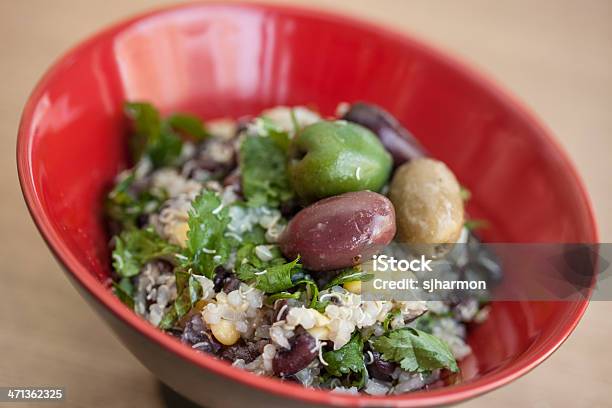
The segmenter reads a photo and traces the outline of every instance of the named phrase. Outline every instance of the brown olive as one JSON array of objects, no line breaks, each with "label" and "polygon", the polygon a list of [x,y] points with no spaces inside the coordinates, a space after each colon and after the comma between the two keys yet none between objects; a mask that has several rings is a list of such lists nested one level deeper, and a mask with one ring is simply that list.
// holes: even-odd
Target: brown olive
[{"label": "brown olive", "polygon": [[427,158],[421,158],[402,165],[396,170],[390,186],[389,197],[393,203],[396,211],[398,236],[398,241],[414,245],[447,244],[455,243],[459,239],[464,221],[464,208],[460,190],[460,186],[454,175],[445,164],[439,161]]},{"label": "brown olive", "polygon": [[360,191],[347,193],[321,200],[300,211],[289,223],[279,240],[281,250],[286,257],[293,259],[299,255],[304,266],[309,270],[324,271],[353,266],[371,258],[393,239],[396,230],[395,221],[395,212],[392,204],[385,196],[369,191]]}]

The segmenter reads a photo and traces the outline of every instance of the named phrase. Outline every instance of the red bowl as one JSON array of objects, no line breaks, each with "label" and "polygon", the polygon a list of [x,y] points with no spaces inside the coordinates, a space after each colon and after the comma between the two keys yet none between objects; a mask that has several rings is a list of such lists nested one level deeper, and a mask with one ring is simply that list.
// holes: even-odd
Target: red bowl
[{"label": "red bowl", "polygon": [[336,15],[288,7],[248,4],[195,4],[179,6],[145,14],[118,24],[86,40],[55,63],[40,81],[25,106],[18,137],[17,156],[20,183],[33,220],[73,284],[138,359],[165,383],[192,400],[208,406],[261,406],[292,405],[426,406],[454,403],[489,391],[523,375],[547,358],[571,333],[587,306],[587,302],[494,302],[489,321],[471,331],[469,341],[475,353],[461,363],[464,378],[459,385],[391,397],[350,396],[317,391],[244,372],[214,358],[196,352],[154,328],[125,307],[108,289],[109,253],[100,204],[115,175],[126,166],[126,132],[121,107],[123,100],[150,100],[165,112],[184,109],[208,118],[251,114],[275,105],[312,104],[325,114],[331,114],[338,102],[364,100],[383,105],[420,139],[427,149],[450,166],[473,194],[469,210],[475,217],[488,219],[492,225],[485,238],[500,242],[597,242],[597,231],[588,197],[572,165],[547,131],[516,101],[474,72],[416,40],[378,26]]}]

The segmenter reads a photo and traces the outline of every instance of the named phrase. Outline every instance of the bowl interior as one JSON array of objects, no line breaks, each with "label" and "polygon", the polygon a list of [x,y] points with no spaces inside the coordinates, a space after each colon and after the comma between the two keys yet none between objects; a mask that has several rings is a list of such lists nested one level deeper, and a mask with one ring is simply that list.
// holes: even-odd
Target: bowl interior
[{"label": "bowl interior", "polygon": [[[127,166],[126,125],[121,112],[122,100],[149,100],[168,113],[179,109],[210,118],[251,114],[270,106],[307,104],[331,115],[338,102],[363,100],[383,105],[417,136],[434,156],[446,162],[472,192],[469,214],[492,222],[484,238],[500,242],[594,242],[596,235],[588,201],[569,163],[543,130],[516,104],[462,67],[415,41],[370,25],[321,14],[276,7],[228,5],[193,5],[152,14],[123,23],[97,35],[60,60],[37,87],[25,109],[18,148],[20,173],[29,204],[38,223],[45,222],[55,238],[48,239],[68,268],[79,263],[102,284],[108,279],[110,266],[101,203],[117,172]],[[469,342],[475,353],[462,362],[464,384],[473,384],[536,364],[556,348],[573,327],[585,307],[580,302],[495,302],[489,321],[471,331]]]}]

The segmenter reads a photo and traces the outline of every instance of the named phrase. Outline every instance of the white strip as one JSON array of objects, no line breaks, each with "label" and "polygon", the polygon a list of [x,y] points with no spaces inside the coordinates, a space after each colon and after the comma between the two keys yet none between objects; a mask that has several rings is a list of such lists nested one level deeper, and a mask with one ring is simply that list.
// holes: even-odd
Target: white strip
[{"label": "white strip", "polygon": [[322,351],[323,353],[323,343],[322,343],[319,348],[319,359],[322,365],[326,366],[330,365],[323,359]]},{"label": "white strip", "polygon": [[222,210],[224,207],[223,203],[221,203],[218,207],[213,210],[212,209],[212,214],[214,215],[218,215]]}]

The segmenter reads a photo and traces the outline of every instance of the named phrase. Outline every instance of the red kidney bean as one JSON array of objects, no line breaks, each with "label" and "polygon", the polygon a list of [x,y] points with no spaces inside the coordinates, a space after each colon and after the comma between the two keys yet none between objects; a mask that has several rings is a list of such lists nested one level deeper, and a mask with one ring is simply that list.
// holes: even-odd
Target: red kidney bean
[{"label": "red kidney bean", "polygon": [[280,249],[287,258],[293,259],[299,255],[304,266],[312,271],[324,271],[353,266],[367,260],[377,253],[392,240],[396,232],[395,211],[391,202],[385,196],[368,191],[351,192],[321,200],[300,211],[289,223],[279,240]]},{"label": "red kidney bean", "polygon": [[342,119],[361,125],[369,129],[377,135],[384,146],[392,156],[394,161],[394,165],[397,166],[412,159],[422,157],[427,155],[426,151],[412,134],[407,130],[389,113],[378,106],[359,102],[352,105],[349,110],[345,113]]},{"label": "red kidney bean", "polygon": [[284,377],[292,375],[300,371],[306,367],[317,357],[318,353],[316,346],[316,340],[309,334],[305,331],[296,334],[290,341],[290,350],[281,350],[277,352],[272,362],[273,370],[276,375]]}]

